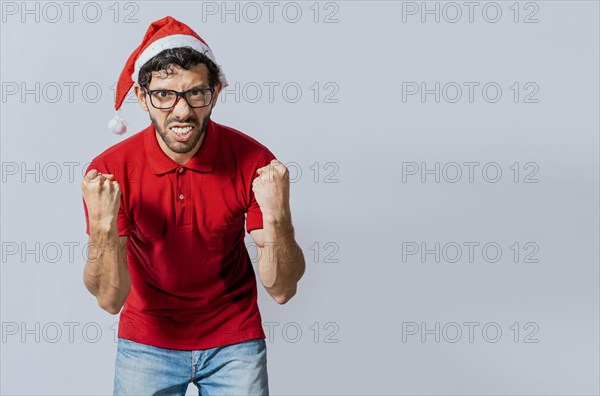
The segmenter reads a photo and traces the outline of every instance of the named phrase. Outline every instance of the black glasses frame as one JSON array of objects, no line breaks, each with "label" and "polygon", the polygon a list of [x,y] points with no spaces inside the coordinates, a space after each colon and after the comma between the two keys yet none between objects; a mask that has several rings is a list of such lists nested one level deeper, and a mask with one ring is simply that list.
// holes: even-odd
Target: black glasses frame
[{"label": "black glasses frame", "polygon": [[[153,90],[149,90],[144,87],[145,93],[149,95],[151,104],[154,108],[162,110],[168,110],[172,109],[176,106],[178,102],[180,97],[185,100],[189,107],[194,108],[203,108],[211,105],[214,97],[214,88],[195,88],[185,91],[181,91],[162,89]],[[175,94],[176,98],[174,104],[170,107],[158,107],[153,103],[151,94],[155,92],[170,92]],[[187,99],[185,95],[191,91],[208,91],[211,93],[210,100],[207,105],[199,106],[192,106]]]}]

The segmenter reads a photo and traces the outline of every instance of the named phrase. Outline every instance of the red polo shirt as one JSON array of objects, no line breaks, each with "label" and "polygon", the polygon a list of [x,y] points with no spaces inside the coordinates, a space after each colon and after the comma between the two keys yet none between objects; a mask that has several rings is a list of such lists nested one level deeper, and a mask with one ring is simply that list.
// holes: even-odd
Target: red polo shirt
[{"label": "red polo shirt", "polygon": [[[248,231],[263,227],[262,214],[252,192],[252,180],[258,176],[255,171],[276,157],[261,143],[237,130],[209,120],[205,136],[197,153],[184,165],[179,165],[168,157],[159,146],[154,128],[150,126],[104,151],[93,160],[87,170],[96,169],[100,172],[114,174],[122,192],[117,224],[119,236],[128,235],[127,262],[132,282],[129,295],[120,314],[118,336],[148,345],[181,350],[204,349],[227,345],[265,336],[257,303],[257,284],[254,270],[244,240],[244,220]],[[87,234],[89,234],[89,220],[84,200]]]}]

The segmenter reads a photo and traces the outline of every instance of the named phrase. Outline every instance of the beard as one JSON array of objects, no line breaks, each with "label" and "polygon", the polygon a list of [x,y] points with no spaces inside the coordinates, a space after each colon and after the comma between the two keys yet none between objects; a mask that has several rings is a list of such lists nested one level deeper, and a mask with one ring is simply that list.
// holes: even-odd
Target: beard
[{"label": "beard", "polygon": [[[197,117],[193,116],[183,119],[175,118],[166,120],[163,126],[160,126],[156,120],[150,115],[151,122],[155,130],[161,137],[166,146],[173,152],[181,154],[187,153],[193,150],[206,131],[207,124],[212,112],[212,108],[207,116],[202,120],[202,124],[200,127],[200,123]],[[193,125],[192,135],[186,142],[182,142],[175,140],[169,128],[169,125],[177,123],[188,124]]]}]

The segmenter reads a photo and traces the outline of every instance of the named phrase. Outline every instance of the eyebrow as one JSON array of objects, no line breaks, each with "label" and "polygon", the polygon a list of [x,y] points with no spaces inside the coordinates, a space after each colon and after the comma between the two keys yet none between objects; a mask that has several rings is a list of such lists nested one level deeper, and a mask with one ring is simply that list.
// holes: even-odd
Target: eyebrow
[{"label": "eyebrow", "polygon": [[[211,88],[207,84],[202,83],[200,84],[187,89],[186,92],[187,90],[200,89],[207,89]],[[152,90],[173,90],[175,89],[163,88],[156,88]]]}]

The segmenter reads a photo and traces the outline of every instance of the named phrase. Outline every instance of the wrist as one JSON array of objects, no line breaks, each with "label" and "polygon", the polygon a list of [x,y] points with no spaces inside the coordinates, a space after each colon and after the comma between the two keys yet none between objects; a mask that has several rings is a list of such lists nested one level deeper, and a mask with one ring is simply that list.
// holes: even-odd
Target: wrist
[{"label": "wrist", "polygon": [[279,211],[269,212],[263,214],[263,222],[269,224],[277,226],[287,225],[291,225],[291,212],[288,210],[283,210]]},{"label": "wrist", "polygon": [[118,235],[118,229],[116,219],[112,220],[106,221],[98,221],[90,223],[90,234],[106,236]]}]

